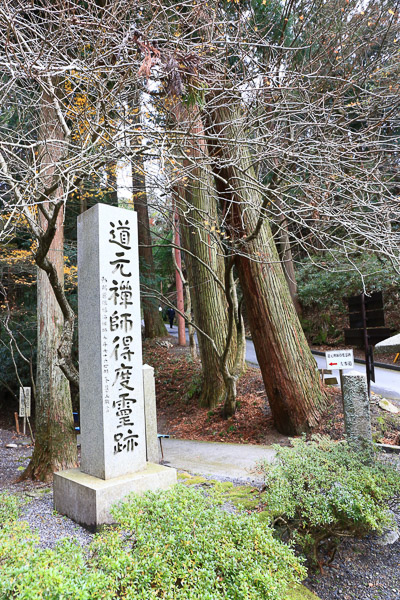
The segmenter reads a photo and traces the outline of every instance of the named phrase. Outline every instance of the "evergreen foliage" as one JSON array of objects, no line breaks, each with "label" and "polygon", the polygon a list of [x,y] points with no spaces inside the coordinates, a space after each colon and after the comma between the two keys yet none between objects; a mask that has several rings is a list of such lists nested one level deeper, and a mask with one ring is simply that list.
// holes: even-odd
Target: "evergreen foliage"
[{"label": "evergreen foliage", "polygon": [[264,501],[272,521],[284,538],[289,537],[301,546],[306,555],[321,564],[319,552],[324,541],[328,540],[336,545],[341,537],[350,536],[363,537],[372,532],[381,534],[386,527],[393,526],[393,518],[388,509],[388,502],[400,499],[400,474],[376,458],[371,466],[362,454],[351,449],[346,442],[335,442],[325,437],[316,437],[308,443],[303,439],[293,440],[293,448],[283,448],[276,445],[277,459],[273,464],[264,463],[262,467],[265,473],[265,481],[266,489]]},{"label": "evergreen foliage", "polygon": [[114,515],[120,524],[98,535],[88,549],[83,549],[69,540],[62,541],[54,550],[38,548],[38,540],[25,523],[16,519],[15,499],[4,495],[2,505],[7,512],[0,534],[0,559],[2,566],[0,577],[0,599],[40,598],[47,600],[66,598],[85,600],[124,598],[128,600],[143,600],[160,598],[192,600],[286,600],[288,586],[304,577],[306,572],[291,549],[274,538],[271,529],[259,524],[255,516],[229,514],[221,509],[216,496],[211,494],[206,497],[198,490],[178,485],[169,491],[147,494],[143,497],[133,496],[115,510]]}]

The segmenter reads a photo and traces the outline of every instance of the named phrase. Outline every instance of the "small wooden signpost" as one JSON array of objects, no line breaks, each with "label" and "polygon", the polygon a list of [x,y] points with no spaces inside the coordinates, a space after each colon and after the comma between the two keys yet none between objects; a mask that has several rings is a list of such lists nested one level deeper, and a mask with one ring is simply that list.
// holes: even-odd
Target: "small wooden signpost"
[{"label": "small wooden signpost", "polygon": [[335,369],[339,370],[340,379],[342,394],[343,396],[343,370],[348,370],[354,368],[354,360],[353,349],[340,349],[342,350],[326,351],[325,355],[326,363],[326,368],[329,370]]},{"label": "small wooden signpost", "polygon": [[31,416],[31,387],[20,387],[19,402],[19,417],[23,417],[23,434],[26,435],[26,423],[27,419]]}]

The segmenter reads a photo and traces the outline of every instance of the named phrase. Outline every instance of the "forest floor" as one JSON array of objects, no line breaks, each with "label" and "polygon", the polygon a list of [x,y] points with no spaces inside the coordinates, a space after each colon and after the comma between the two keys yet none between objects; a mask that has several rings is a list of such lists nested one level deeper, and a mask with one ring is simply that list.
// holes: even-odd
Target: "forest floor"
[{"label": "forest floor", "polygon": [[[201,383],[201,370],[200,361],[191,359],[189,348],[178,346],[176,338],[167,336],[161,340],[144,342],[144,361],[155,368],[158,421],[159,433],[169,434],[178,438],[196,440],[270,445],[276,443],[283,445],[290,445],[290,439],[276,431],[259,369],[249,365],[238,383],[237,409],[235,415],[228,419],[223,418],[221,405],[212,410],[206,407],[199,407],[198,400]],[[392,444],[400,444],[400,414],[391,414],[379,408],[378,403],[380,397],[372,395],[371,412],[374,439],[378,442]],[[335,439],[344,439],[344,422],[341,392],[337,387],[326,387],[329,400],[329,406],[322,416],[319,426],[313,433],[325,434]]]}]

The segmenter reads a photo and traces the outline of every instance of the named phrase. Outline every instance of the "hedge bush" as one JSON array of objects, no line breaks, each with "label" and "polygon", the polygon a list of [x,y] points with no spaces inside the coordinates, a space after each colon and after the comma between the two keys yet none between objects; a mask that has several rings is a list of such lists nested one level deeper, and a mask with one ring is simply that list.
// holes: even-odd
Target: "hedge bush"
[{"label": "hedge bush", "polygon": [[219,505],[218,496],[211,491],[207,497],[198,490],[178,485],[169,491],[147,494],[143,497],[133,496],[128,501],[116,508],[114,514],[119,525],[96,536],[91,545],[86,550],[70,541],[64,541],[53,550],[38,548],[38,539],[23,522],[17,522],[11,499],[3,498],[3,506],[10,505],[9,517],[0,531],[0,599],[66,599],[89,600],[123,598],[127,600],[163,599],[180,600],[253,600],[285,600],[288,585],[305,577],[305,570],[290,548],[274,538],[271,529],[260,524],[255,516],[228,514]]},{"label": "hedge bush", "polygon": [[271,520],[285,539],[287,535],[302,547],[308,558],[321,565],[322,561],[320,552],[323,548],[323,542],[328,540],[336,545],[341,537],[350,535],[362,537],[371,532],[382,533],[385,528],[393,525],[393,519],[387,505],[392,500],[400,500],[400,474],[377,459],[370,465],[360,452],[354,452],[346,442],[336,442],[324,437],[316,437],[308,443],[303,439],[293,440],[293,448],[282,448],[276,445],[277,456],[275,464],[262,463],[261,467],[264,471],[266,488],[264,501]]}]

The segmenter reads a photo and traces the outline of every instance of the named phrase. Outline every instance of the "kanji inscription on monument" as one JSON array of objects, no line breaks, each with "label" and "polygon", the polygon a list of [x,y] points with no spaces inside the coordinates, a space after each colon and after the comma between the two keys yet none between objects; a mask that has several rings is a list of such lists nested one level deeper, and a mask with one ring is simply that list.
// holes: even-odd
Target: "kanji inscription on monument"
[{"label": "kanji inscription on monument", "polygon": [[81,471],[103,479],[108,479],[143,469],[146,463],[146,451],[143,394],[139,273],[137,233],[137,217],[135,211],[99,204],[81,215],[78,221],[78,259],[80,387],[82,451]]}]

